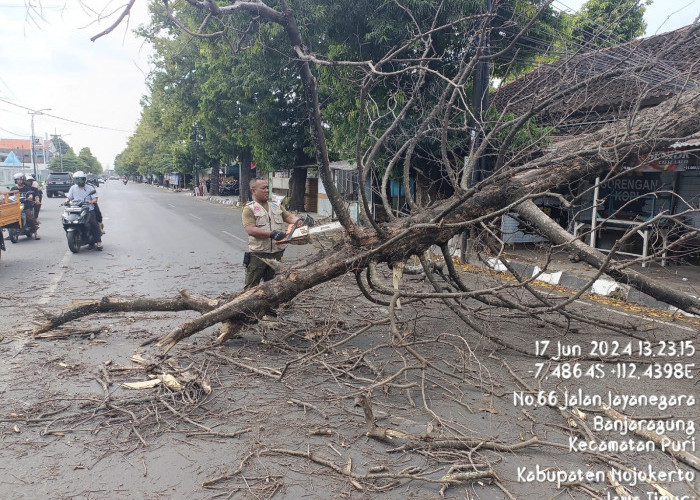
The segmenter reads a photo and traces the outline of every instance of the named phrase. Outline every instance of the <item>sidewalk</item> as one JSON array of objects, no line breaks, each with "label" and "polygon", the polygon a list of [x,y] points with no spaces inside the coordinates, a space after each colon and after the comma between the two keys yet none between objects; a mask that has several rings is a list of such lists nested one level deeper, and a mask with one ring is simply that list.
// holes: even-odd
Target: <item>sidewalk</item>
[{"label": "sidewalk", "polygon": [[[676,313],[676,308],[668,305],[627,285],[617,282],[604,274],[594,280],[599,270],[584,262],[572,262],[569,258],[569,253],[563,250],[554,251],[550,256],[547,245],[524,245],[505,251],[505,257],[514,269],[524,277],[531,278],[537,276],[535,280],[575,290],[590,286],[589,293],[611,297],[644,306]],[[700,266],[688,263],[669,263],[664,267],[656,263],[652,263],[644,269],[640,264],[631,265],[629,268],[675,289],[696,297],[700,297]],[[505,267],[496,259],[491,258],[483,265],[499,271],[506,271]]]},{"label": "sidewalk", "polygon": [[[615,281],[604,274],[594,280],[598,270],[584,262],[572,262],[568,257],[568,252],[561,250],[556,251],[549,256],[547,245],[520,245],[505,252],[506,260],[524,277],[531,278],[537,276],[536,280],[574,290],[589,287],[588,293],[610,297],[647,307],[673,312],[678,310],[674,307],[666,304],[629,286]],[[680,264],[671,262],[664,267],[655,262],[643,269],[639,263],[629,268],[695,297],[700,297],[700,265],[687,263]],[[239,206],[239,197],[202,196],[195,198],[212,203]],[[506,271],[505,267],[495,259],[490,259],[486,263],[480,262],[474,265],[487,267],[499,271]],[[309,213],[315,220],[319,220],[318,214]],[[299,213],[301,217],[307,213]]]}]

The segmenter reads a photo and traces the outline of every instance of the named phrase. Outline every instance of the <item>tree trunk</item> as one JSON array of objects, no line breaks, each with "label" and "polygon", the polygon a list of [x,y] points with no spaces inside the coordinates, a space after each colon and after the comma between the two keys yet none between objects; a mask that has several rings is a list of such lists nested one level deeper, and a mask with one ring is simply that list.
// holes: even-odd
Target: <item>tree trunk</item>
[{"label": "tree trunk", "polygon": [[240,154],[239,181],[240,182],[239,189],[239,199],[242,204],[248,203],[251,199],[251,195],[249,185],[251,178],[251,168],[252,154],[249,150],[245,150]]},{"label": "tree trunk", "polygon": [[230,321],[236,323],[252,323],[281,304],[289,301],[302,292],[351,271],[365,268],[370,261],[381,262],[403,261],[412,255],[420,254],[434,244],[447,242],[454,233],[454,230],[433,228],[428,234],[423,227],[409,228],[403,230],[393,229],[392,244],[380,241],[372,230],[361,233],[362,247],[356,247],[343,240],[321,259],[315,256],[277,275],[274,279],[241,293],[230,301],[196,319],[186,323],[164,335],[158,340],[158,344],[167,351],[180,341],[208,327],[224,321]]},{"label": "tree trunk", "polygon": [[307,168],[293,168],[289,184],[290,192],[290,202],[289,209],[291,210],[300,212],[306,210],[305,205],[306,182],[307,176]]},{"label": "tree trunk", "polygon": [[603,269],[605,273],[618,282],[628,284],[636,289],[665,303],[672,304],[690,313],[700,315],[700,302],[689,295],[667,286],[657,281],[651,280],[639,273],[629,269],[605,266],[606,256],[592,247],[576,239],[537,207],[534,202],[530,200],[517,206],[516,210],[520,215],[537,228],[552,243],[565,245],[582,257],[586,262],[599,269]]},{"label": "tree trunk", "polygon": [[219,159],[213,163],[212,170],[210,177],[210,185],[209,194],[213,196],[219,196],[220,177],[219,173],[221,163]]}]

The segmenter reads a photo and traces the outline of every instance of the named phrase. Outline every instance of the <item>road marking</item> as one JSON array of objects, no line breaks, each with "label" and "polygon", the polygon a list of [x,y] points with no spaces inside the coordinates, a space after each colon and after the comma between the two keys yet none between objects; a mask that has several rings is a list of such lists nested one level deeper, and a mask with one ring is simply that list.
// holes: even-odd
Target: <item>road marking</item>
[{"label": "road marking", "polygon": [[223,233],[243,243],[248,244],[248,241],[241,238],[227,231],[223,230],[222,229],[222,233]]},{"label": "road marking", "polygon": [[41,296],[38,300],[38,305],[46,305],[50,302],[52,298],[55,293],[59,283],[62,279],[64,275],[69,259],[72,254],[69,250],[65,254],[58,266],[60,270],[57,274],[53,276],[52,282],[50,283],[46,293]]},{"label": "road marking", "polygon": [[646,321],[651,321],[665,325],[671,327],[695,333],[697,328],[688,327],[665,321],[655,318],[651,318],[647,316],[636,314],[632,314],[621,311],[614,309],[602,306],[596,303],[591,303],[580,300],[575,301],[582,305],[586,305],[590,307],[598,307],[609,312],[615,313],[623,316],[637,318],[642,319]]},{"label": "road marking", "polygon": [[199,217],[190,213],[188,215],[193,218],[198,219],[196,220],[201,220],[201,217]]},{"label": "road marking", "polygon": [[174,209],[175,207],[175,205],[168,203],[167,206]]}]

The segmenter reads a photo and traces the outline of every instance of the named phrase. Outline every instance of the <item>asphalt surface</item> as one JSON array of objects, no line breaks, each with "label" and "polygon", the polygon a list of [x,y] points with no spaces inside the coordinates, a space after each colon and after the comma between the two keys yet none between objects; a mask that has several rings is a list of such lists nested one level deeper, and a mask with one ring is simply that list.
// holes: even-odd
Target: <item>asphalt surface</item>
[{"label": "asphalt surface", "polygon": [[[55,337],[34,338],[27,333],[41,318],[39,311],[55,313],[72,304],[105,296],[172,297],[181,289],[211,297],[240,290],[243,282],[242,254],[246,244],[238,208],[140,184],[111,181],[98,190],[105,219],[104,251],[69,252],[59,220],[61,199],[49,199],[42,212],[42,240],[11,243],[0,264],[0,498],[150,498],[387,498],[463,498],[540,500],[563,494],[551,482],[519,481],[518,468],[579,471],[606,469],[594,456],[564,450],[573,428],[568,415],[551,406],[514,404],[514,393],[573,394],[579,389],[598,394],[696,394],[700,349],[671,357],[660,349],[664,342],[696,346],[697,325],[689,320],[672,320],[581,299],[569,307],[587,321],[562,322],[560,318],[537,318],[470,303],[469,316],[483,326],[480,333],[468,329],[437,301],[406,304],[397,313],[396,329],[422,356],[417,359],[401,348],[387,323],[388,307],[365,301],[350,275],[298,295],[274,323],[253,325],[223,345],[214,345],[214,327],[182,342],[165,359],[155,345],[139,345],[196,317],[195,313],[127,312],[88,316],[58,329]],[[457,433],[482,443],[466,451],[429,449],[418,453],[400,449],[401,439],[382,442],[367,437],[367,422],[357,400],[363,395],[371,396],[377,424],[403,432],[449,438]],[[468,468],[472,463],[493,467],[509,496],[489,481],[465,482],[442,491],[440,483],[402,478],[396,487],[388,480],[350,480],[321,462],[361,475],[383,473],[439,480],[453,466]],[[210,382],[211,395],[194,384],[182,393],[160,388],[138,391],[125,390],[121,383],[148,380],[165,372],[193,374]],[[628,414],[697,423],[697,404],[664,408],[641,406],[625,408]],[[669,471],[680,465],[661,452],[615,454],[614,460]],[[601,348],[649,342],[656,359],[633,352],[621,377],[618,357],[600,355]],[[694,364],[686,378],[644,376],[653,361]],[[583,347],[583,355],[565,361],[532,357],[546,340],[551,349]],[[468,272],[464,275],[469,287],[487,288],[504,284],[488,273]],[[553,444],[513,451],[483,449],[488,442],[517,446],[535,437]],[[691,494],[691,485],[679,482],[663,485],[678,495]],[[591,498],[591,492],[573,486],[565,493],[575,499]],[[614,492],[606,483],[585,483],[601,495]],[[515,300],[528,300],[519,287],[501,291]],[[293,246],[284,259],[293,259],[311,249]],[[424,283],[408,276],[403,284],[420,289]],[[644,499],[650,485],[629,487]],[[151,363],[150,368],[131,360],[136,353]],[[619,433],[599,433],[601,439],[620,439]],[[606,321],[621,325],[614,331],[601,329]],[[590,424],[598,409],[584,407]],[[670,432],[676,439],[690,441],[684,432]],[[583,375],[568,374],[577,364]]]}]

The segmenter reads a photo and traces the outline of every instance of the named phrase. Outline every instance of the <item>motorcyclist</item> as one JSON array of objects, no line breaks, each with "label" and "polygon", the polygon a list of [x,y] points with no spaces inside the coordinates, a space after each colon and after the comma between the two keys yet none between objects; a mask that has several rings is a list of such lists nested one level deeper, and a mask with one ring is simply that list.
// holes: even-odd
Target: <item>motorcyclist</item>
[{"label": "motorcyclist", "polygon": [[39,195],[39,199],[37,203],[35,200],[34,209],[34,214],[36,219],[38,219],[41,206],[41,203],[43,199],[43,193],[39,186],[39,183],[35,179],[32,174],[28,174],[24,177],[26,177],[26,184],[37,189]]},{"label": "motorcyclist", "polygon": [[24,211],[27,224],[30,228],[33,235],[34,239],[39,240],[40,238],[37,233],[39,224],[36,219],[34,213],[34,205],[40,201],[40,194],[38,190],[25,182],[26,178],[24,173],[17,173],[14,175],[14,179],[16,186],[10,191],[18,192],[21,198],[24,198]]},{"label": "motorcyclist", "polygon": [[88,203],[88,218],[86,223],[92,235],[96,250],[102,251],[101,232],[96,217],[95,207],[98,201],[96,189],[91,185],[86,185],[87,176],[83,171],[78,171],[73,174],[74,185],[72,185],[67,194],[67,199],[62,205],[68,204],[72,200],[84,201]]}]

